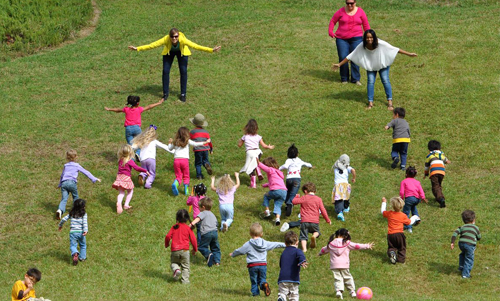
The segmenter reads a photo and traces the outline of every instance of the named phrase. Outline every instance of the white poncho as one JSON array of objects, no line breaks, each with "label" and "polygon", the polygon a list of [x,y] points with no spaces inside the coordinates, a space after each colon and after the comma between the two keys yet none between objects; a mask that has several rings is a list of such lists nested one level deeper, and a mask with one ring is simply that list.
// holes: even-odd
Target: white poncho
[{"label": "white poncho", "polygon": [[378,47],[373,50],[369,50],[364,48],[362,42],[357,46],[354,51],[350,53],[347,57],[347,59],[353,62],[357,65],[363,68],[368,71],[378,71],[387,67],[391,65],[395,58],[398,53],[399,49],[382,40],[378,39]]}]

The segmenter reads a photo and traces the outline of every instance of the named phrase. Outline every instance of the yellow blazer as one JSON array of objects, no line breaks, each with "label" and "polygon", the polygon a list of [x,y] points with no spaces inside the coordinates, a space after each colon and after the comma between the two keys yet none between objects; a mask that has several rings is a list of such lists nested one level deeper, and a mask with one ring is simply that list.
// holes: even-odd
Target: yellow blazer
[{"label": "yellow blazer", "polygon": [[[186,38],[183,33],[179,32],[179,39],[181,55],[184,56],[190,56],[191,54],[189,47],[199,50],[211,53],[214,52],[212,48],[202,46],[195,43]],[[172,42],[168,34],[162,38],[150,44],[137,47],[137,51],[150,50],[164,45],[163,51],[162,51],[161,55],[165,55],[169,54],[172,46]]]}]

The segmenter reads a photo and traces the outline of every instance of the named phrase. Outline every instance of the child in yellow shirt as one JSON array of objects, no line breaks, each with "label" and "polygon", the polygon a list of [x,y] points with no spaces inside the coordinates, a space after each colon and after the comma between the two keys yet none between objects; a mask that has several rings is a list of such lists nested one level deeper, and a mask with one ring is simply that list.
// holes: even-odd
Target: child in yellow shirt
[{"label": "child in yellow shirt", "polygon": [[34,285],[41,280],[41,272],[35,268],[30,268],[24,276],[24,280],[20,280],[16,281],[12,289],[12,301],[16,301],[20,300],[24,301],[30,298],[36,298],[35,293]]}]

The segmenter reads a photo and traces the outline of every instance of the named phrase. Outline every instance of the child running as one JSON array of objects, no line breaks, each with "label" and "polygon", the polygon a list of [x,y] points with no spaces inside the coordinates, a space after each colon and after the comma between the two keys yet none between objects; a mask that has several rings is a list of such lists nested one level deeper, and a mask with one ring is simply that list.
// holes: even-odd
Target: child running
[{"label": "child running", "polygon": [[173,226],[165,237],[165,248],[169,248],[170,242],[172,242],[171,251],[171,267],[174,280],[178,281],[180,274],[181,283],[185,284],[189,283],[190,269],[190,263],[189,244],[190,242],[193,248],[192,252],[193,256],[197,251],[197,242],[193,232],[186,223],[191,221],[188,212],[184,209],[179,209],[176,214],[176,219],[177,223]]},{"label": "child running", "polygon": [[196,142],[190,139],[189,129],[185,127],[180,127],[177,132],[174,139],[170,138],[168,146],[169,150],[173,150],[174,156],[174,167],[175,179],[172,185],[172,191],[175,197],[180,193],[178,189],[181,182],[183,182],[184,186],[184,191],[185,195],[189,194],[190,175],[189,170],[189,147],[190,145],[195,147],[210,143],[212,141],[208,138],[206,141]]},{"label": "child running", "polygon": [[332,167],[334,171],[334,187],[332,193],[332,201],[334,204],[337,215],[337,220],[345,221],[344,213],[350,212],[350,202],[351,186],[349,183],[349,174],[353,174],[352,183],[355,183],[356,179],[356,173],[355,169],[350,166],[350,157],[346,154],[342,154]]},{"label": "child running", "polygon": [[256,188],[256,178],[255,171],[261,181],[263,177],[257,163],[256,159],[260,158],[262,152],[259,147],[259,145],[267,149],[274,149],[274,145],[267,144],[267,145],[263,142],[262,136],[258,135],[258,125],[255,119],[250,119],[247,124],[244,128],[245,135],[240,139],[238,143],[238,147],[245,145],[246,151],[246,159],[245,164],[240,171],[240,173],[244,172],[250,175],[250,188]]},{"label": "child running", "polygon": [[293,143],[289,148],[287,154],[288,158],[283,165],[279,167],[279,170],[287,169],[287,176],[286,181],[287,195],[285,200],[286,208],[286,216],[289,217],[292,213],[293,206],[292,201],[295,197],[300,188],[301,180],[301,174],[300,174],[302,166],[305,166],[311,169],[313,168],[312,164],[302,161],[298,156],[299,153],[297,148]]},{"label": "child running", "polygon": [[[117,108],[111,108],[105,107],[105,111],[110,111],[118,113],[125,112],[125,124],[124,122],[125,130],[125,135],[127,143],[130,145],[132,144],[132,139],[141,133],[141,116],[142,112],[149,110],[163,103],[164,100],[162,98],[159,102],[143,107],[139,106],[140,101],[140,97],[138,96],[129,95],[127,99],[127,104],[131,107]],[[139,150],[135,153],[139,154]]]},{"label": "child running", "polygon": [[410,128],[408,123],[405,119],[405,109],[400,107],[396,107],[393,112],[393,118],[385,127],[385,131],[393,127],[393,135],[391,155],[392,161],[391,168],[394,169],[396,168],[401,159],[400,167],[403,172],[406,168],[406,165],[408,149],[409,144],[411,140],[410,137]]},{"label": "child running", "polygon": [[[198,180],[202,180],[203,176],[201,167],[204,166],[206,169],[208,174],[212,176],[212,169],[211,165],[209,161],[209,153],[212,154],[213,152],[213,146],[211,142],[205,145],[196,147],[193,148],[195,160],[194,164],[196,171],[196,176]],[[204,128],[208,126],[208,123],[203,115],[198,113],[194,118],[188,119],[195,125],[194,129],[190,131],[190,139],[196,142],[206,142],[210,137],[208,131]]]},{"label": "child running", "polygon": [[476,248],[477,242],[481,239],[481,235],[479,229],[475,224],[476,219],[474,211],[470,210],[466,210],[462,212],[462,219],[465,225],[462,226],[456,229],[453,234],[451,240],[451,244],[450,246],[453,251],[457,236],[459,236],[459,247],[461,251],[459,258],[459,270],[462,274],[462,278],[471,278],[470,273],[474,263],[474,253]]},{"label": "child running", "polygon": [[217,226],[217,219],[211,211],[213,205],[213,201],[210,198],[206,197],[201,200],[199,204],[201,211],[195,219],[191,222],[190,227],[192,228],[200,222],[200,229],[201,237],[198,249],[206,259],[208,267],[220,265],[221,254],[220,247],[218,239]]},{"label": "child running", "polygon": [[258,158],[256,159],[258,163],[258,167],[267,173],[269,187],[270,191],[265,194],[263,200],[263,206],[265,206],[264,217],[270,217],[269,202],[271,199],[274,200],[274,207],[273,212],[275,215],[275,225],[278,226],[280,225],[281,208],[283,203],[285,200],[287,192],[287,189],[284,183],[284,177],[283,172],[279,171],[279,166],[276,161],[273,157],[269,157],[260,162]]},{"label": "child running", "polygon": [[278,280],[279,292],[278,301],[286,301],[287,299],[291,301],[299,301],[300,270],[301,267],[306,268],[308,264],[305,256],[301,250],[297,248],[299,242],[297,234],[292,231],[288,231],[285,235],[285,241],[286,247],[280,258],[280,272]]},{"label": "child running", "polygon": [[349,271],[350,263],[349,255],[351,250],[372,249],[374,243],[362,244],[352,242],[350,234],[348,230],[343,227],[330,236],[328,244],[319,251],[319,256],[329,253],[330,255],[330,269],[332,270],[334,278],[334,285],[336,292],[336,297],[342,299],[343,299],[344,284],[349,291],[352,298],[356,298],[356,291],[353,278]]},{"label": "child running", "polygon": [[[73,265],[77,265],[79,260],[84,262],[86,259],[86,252],[87,248],[86,241],[86,236],[88,233],[88,229],[87,214],[85,209],[86,205],[86,201],[82,199],[78,199],[74,201],[73,206],[69,214],[62,218],[59,224],[59,231],[61,231],[64,223],[69,219],[71,219],[69,236],[70,240],[70,248],[73,264]],[[80,248],[80,252],[78,252],[78,245]]]},{"label": "child running", "polygon": [[[410,218],[412,214],[419,216],[418,211],[416,206],[422,201],[428,203],[426,198],[422,187],[419,181],[415,179],[417,172],[416,168],[410,165],[406,171],[406,179],[401,182],[400,189],[400,196],[405,202],[402,212]],[[404,228],[410,233],[412,233],[412,225],[404,226]]]},{"label": "child running", "polygon": [[[130,204],[133,194],[134,185],[131,179],[131,169],[133,168],[137,171],[146,173],[149,177],[149,172],[145,169],[138,166],[136,164],[132,159],[134,153],[132,147],[129,145],[123,145],[118,151],[117,155],[119,159],[118,162],[118,171],[116,181],[111,186],[119,191],[117,198],[117,213],[120,214],[123,212],[123,209],[127,210],[131,208]],[[125,190],[127,193],[125,204],[122,208],[123,199],[125,195]]]},{"label": "child running", "polygon": [[101,182],[101,180],[95,177],[89,172],[83,168],[80,164],[76,163],[77,155],[76,150],[71,149],[66,152],[66,157],[68,161],[64,166],[64,168],[60,178],[60,181],[58,186],[61,190],[62,197],[57,211],[56,212],[56,217],[59,221],[62,215],[65,211],[68,198],[70,193],[71,193],[74,202],[78,197],[77,184],[77,180],[79,173],[82,173],[88,177],[93,183],[97,182]]},{"label": "child running", "polygon": [[440,204],[440,208],[446,207],[445,200],[442,190],[442,182],[444,178],[445,174],[445,164],[451,163],[441,150],[441,145],[439,141],[433,140],[428,141],[428,147],[429,153],[426,157],[424,179],[428,176],[431,182],[432,188],[432,192],[436,200]]},{"label": "child running", "polygon": [[271,292],[269,285],[267,282],[267,251],[277,248],[285,248],[286,244],[279,242],[269,242],[263,239],[263,227],[258,223],[253,223],[250,227],[250,233],[251,239],[241,247],[233,251],[229,256],[233,257],[241,255],[246,255],[247,266],[251,282],[251,292],[254,297],[260,295],[260,290],[263,290],[266,296],[270,296]]},{"label": "child running", "polygon": [[[194,186],[194,195],[189,196],[186,202],[188,206],[192,206],[193,215],[193,219],[197,219],[196,218],[200,212],[199,205],[200,200],[206,197],[207,187],[202,183],[200,183]],[[197,233],[197,237],[198,245],[201,239],[200,227],[200,223],[196,223]]]},{"label": "child running", "polygon": [[219,181],[216,189],[215,184],[215,177],[211,177],[211,190],[216,192],[219,197],[219,209],[221,216],[221,231],[226,232],[232,223],[234,215],[234,195],[236,191],[240,185],[239,173],[235,172],[236,185],[226,173]]}]

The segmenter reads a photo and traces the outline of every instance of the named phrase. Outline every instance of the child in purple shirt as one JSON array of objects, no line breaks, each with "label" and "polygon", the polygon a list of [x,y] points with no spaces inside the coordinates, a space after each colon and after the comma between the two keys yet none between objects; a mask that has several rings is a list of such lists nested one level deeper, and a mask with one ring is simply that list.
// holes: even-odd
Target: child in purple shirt
[{"label": "child in purple shirt", "polygon": [[96,181],[101,182],[101,180],[95,177],[88,171],[83,168],[80,164],[76,163],[77,154],[76,150],[71,149],[66,152],[66,157],[69,162],[64,165],[63,171],[61,175],[59,184],[57,188],[60,188],[62,196],[58,209],[56,212],[56,217],[59,221],[62,215],[65,211],[66,205],[70,192],[74,201],[79,198],[77,188],[77,179],[79,172],[85,174],[94,184]]},{"label": "child in purple shirt", "polygon": [[219,197],[219,209],[221,216],[221,231],[226,232],[233,221],[234,213],[234,195],[237,189],[240,185],[239,173],[235,172],[236,185],[226,173],[219,181],[216,189],[215,184],[215,177],[212,176],[211,189],[217,193]]}]

